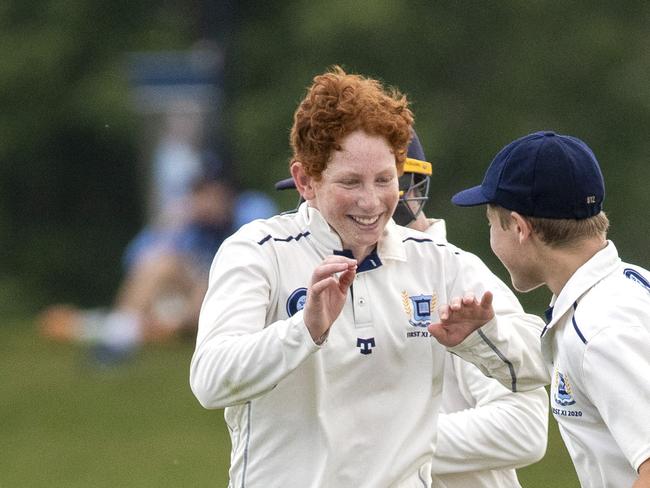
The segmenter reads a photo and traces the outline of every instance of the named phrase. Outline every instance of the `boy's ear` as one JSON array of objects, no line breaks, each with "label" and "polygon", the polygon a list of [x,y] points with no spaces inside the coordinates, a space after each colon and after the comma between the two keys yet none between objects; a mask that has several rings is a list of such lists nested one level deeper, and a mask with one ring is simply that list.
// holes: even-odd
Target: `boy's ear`
[{"label": "boy's ear", "polygon": [[514,211],[511,211],[510,214],[511,219],[517,233],[519,242],[522,243],[527,240],[531,238],[533,234],[533,230],[529,220],[520,214]]},{"label": "boy's ear", "polygon": [[298,161],[294,161],[290,167],[290,171],[296,185],[298,191],[305,201],[313,199],[315,195],[313,183],[315,179],[307,174],[302,164]]}]

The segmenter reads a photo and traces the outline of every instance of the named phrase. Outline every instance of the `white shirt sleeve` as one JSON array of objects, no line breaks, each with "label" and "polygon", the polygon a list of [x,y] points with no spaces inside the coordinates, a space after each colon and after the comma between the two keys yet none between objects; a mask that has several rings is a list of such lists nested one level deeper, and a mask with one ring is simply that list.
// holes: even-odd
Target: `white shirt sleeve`
[{"label": "white shirt sleeve", "polygon": [[264,254],[264,250],[253,241],[232,237],[223,243],[213,263],[210,274],[208,291],[204,300],[200,314],[196,348],[190,365],[190,385],[199,402],[206,408],[221,408],[245,402],[270,390],[319,348],[313,341],[299,312],[289,319],[267,324],[269,313],[278,279],[272,264],[274,260]]},{"label": "white shirt sleeve", "polygon": [[449,413],[441,413],[439,417],[437,445],[432,467],[433,473],[438,475],[494,469],[517,468],[536,462],[543,457],[546,449],[548,421],[548,397],[543,387],[521,393],[513,393],[494,380],[486,377],[474,365],[454,356],[447,364],[451,366],[456,385],[466,404],[472,407]]},{"label": "white shirt sleeve", "polygon": [[496,379],[502,384],[512,391],[524,391],[534,389],[549,383],[549,374],[541,354],[540,335],[544,325],[541,318],[534,315],[525,313],[511,290],[485,266],[481,260],[472,254],[461,252],[460,256],[462,269],[457,274],[458,278],[448,296],[461,296],[467,291],[472,291],[480,298],[486,290],[494,294],[493,307],[496,315],[492,320],[470,335],[462,343],[448,350],[475,364],[485,374]]}]

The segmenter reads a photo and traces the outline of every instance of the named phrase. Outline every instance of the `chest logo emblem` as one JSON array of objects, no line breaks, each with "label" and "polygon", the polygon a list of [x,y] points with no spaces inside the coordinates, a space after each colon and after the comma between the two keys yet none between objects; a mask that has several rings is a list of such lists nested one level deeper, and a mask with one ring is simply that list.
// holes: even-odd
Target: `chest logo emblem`
[{"label": "chest logo emblem", "polygon": [[576,403],[573,397],[572,390],[568,375],[560,372],[556,370],[556,374],[555,383],[556,385],[554,393],[554,400],[556,404],[563,406],[567,406],[572,405]]},{"label": "chest logo emblem", "polygon": [[432,312],[437,305],[437,298],[435,294],[431,295],[417,295],[409,296],[407,292],[403,290],[402,295],[402,302],[404,310],[408,317],[410,325],[417,327],[426,327],[431,324],[431,320]]},{"label": "chest logo emblem", "polygon": [[362,338],[357,338],[357,347],[360,348],[360,353],[364,355],[372,354],[372,348],[376,347],[375,338],[371,337],[366,339]]}]

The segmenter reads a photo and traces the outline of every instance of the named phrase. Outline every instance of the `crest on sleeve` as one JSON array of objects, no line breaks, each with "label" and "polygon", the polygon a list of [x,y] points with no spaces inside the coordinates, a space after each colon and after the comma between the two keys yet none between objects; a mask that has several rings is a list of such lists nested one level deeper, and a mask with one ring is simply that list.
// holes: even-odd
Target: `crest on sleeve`
[{"label": "crest on sleeve", "polygon": [[431,324],[432,309],[435,309],[437,302],[437,298],[435,294],[431,295],[417,295],[409,296],[407,292],[403,290],[402,295],[402,302],[405,312],[409,318],[410,325],[417,327],[426,327]]},{"label": "crest on sleeve", "polygon": [[288,316],[292,316],[296,313],[304,308],[306,300],[307,292],[307,288],[299,288],[292,292],[287,300],[286,305],[286,309]]},{"label": "crest on sleeve", "polygon": [[626,277],[639,284],[645,288],[646,290],[650,292],[650,283],[642,274],[635,270],[631,268],[626,268],[623,272]]}]

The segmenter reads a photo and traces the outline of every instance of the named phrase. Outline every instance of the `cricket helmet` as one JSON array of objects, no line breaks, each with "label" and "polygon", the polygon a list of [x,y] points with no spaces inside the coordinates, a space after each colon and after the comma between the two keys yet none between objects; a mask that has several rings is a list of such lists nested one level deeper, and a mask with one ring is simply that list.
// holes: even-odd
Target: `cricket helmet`
[{"label": "cricket helmet", "polygon": [[397,206],[393,215],[393,220],[399,225],[406,226],[415,220],[422,211],[429,196],[429,190],[432,171],[432,167],[431,163],[427,161],[422,147],[416,132],[413,130],[413,136],[407,151],[407,157],[404,164],[403,170],[403,174],[399,179],[399,191],[400,197]]}]

